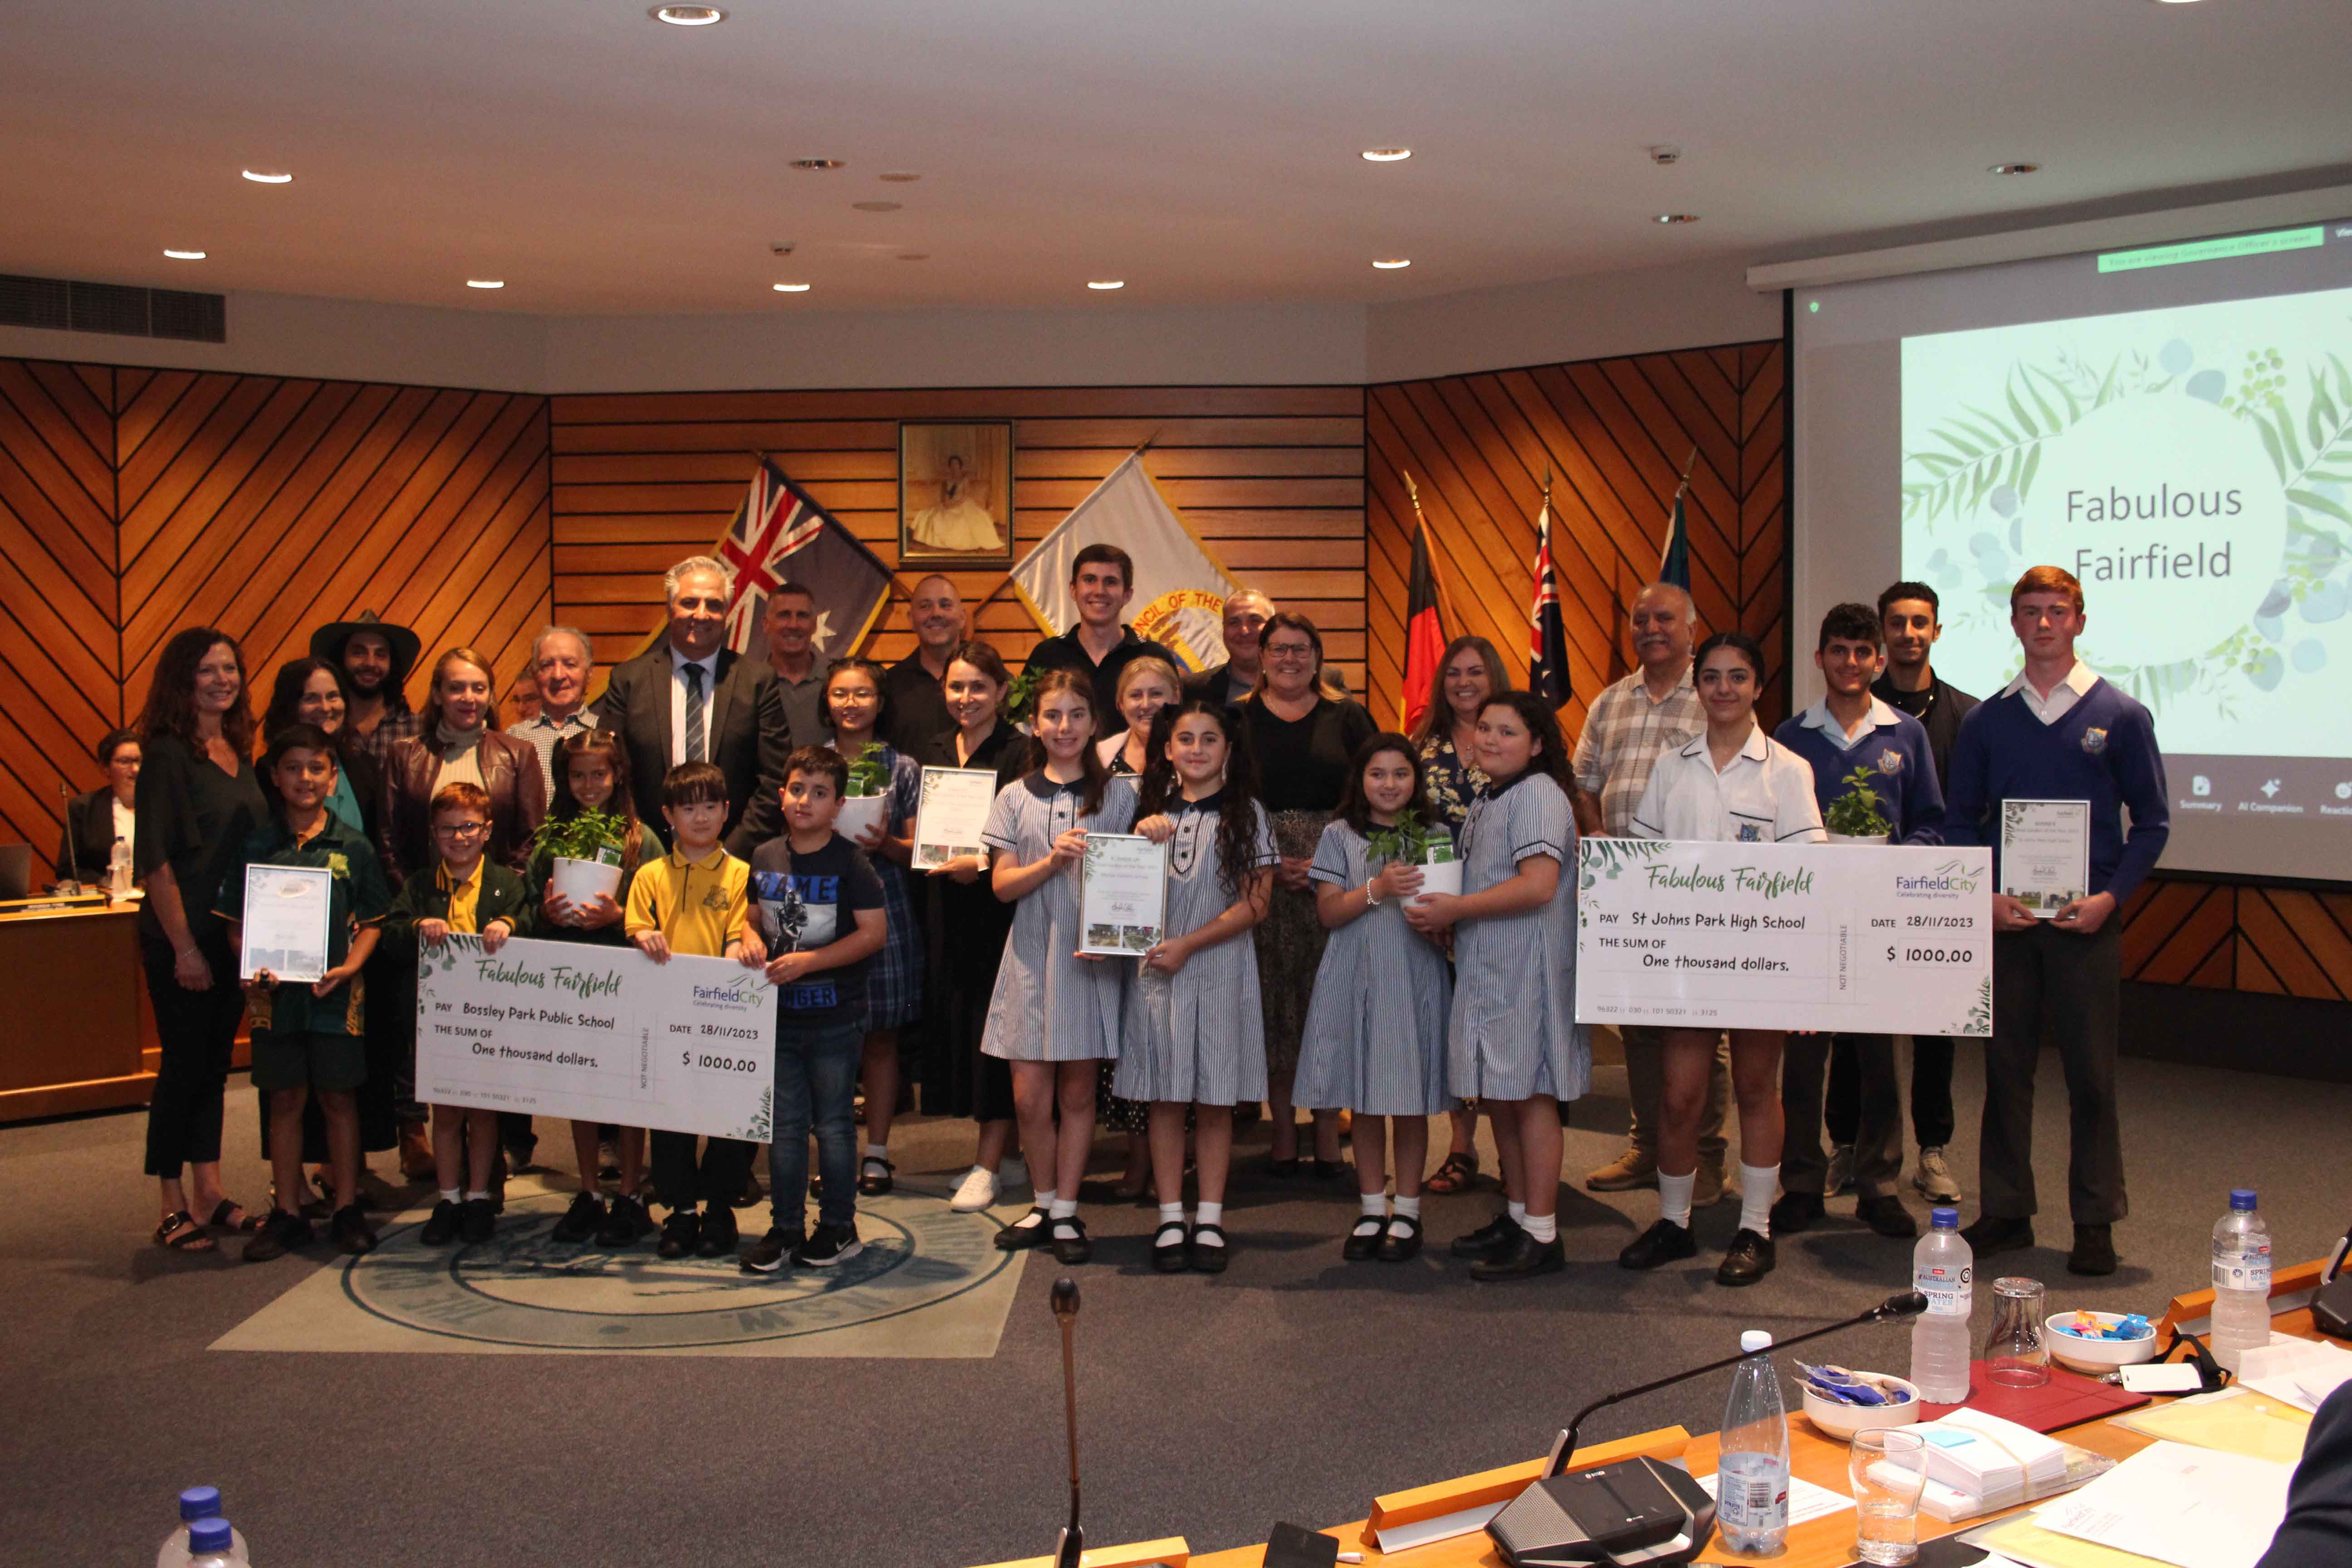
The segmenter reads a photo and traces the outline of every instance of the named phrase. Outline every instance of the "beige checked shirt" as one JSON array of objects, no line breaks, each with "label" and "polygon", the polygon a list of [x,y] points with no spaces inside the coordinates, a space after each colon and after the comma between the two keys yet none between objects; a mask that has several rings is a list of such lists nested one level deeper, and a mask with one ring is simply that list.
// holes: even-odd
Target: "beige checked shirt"
[{"label": "beige checked shirt", "polygon": [[1662,700],[1652,701],[1639,668],[1605,689],[1594,701],[1576,747],[1573,768],[1576,784],[1600,800],[1603,833],[1615,837],[1633,835],[1632,818],[1660,756],[1704,731],[1706,720],[1688,666],[1676,687]]}]

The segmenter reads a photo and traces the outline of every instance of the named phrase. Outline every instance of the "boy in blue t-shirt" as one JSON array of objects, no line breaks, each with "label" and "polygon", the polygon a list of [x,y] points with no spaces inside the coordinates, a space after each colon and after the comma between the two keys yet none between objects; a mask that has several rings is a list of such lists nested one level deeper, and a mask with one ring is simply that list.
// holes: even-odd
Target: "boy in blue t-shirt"
[{"label": "boy in blue t-shirt", "polygon": [[[771,1148],[772,1227],[740,1255],[745,1273],[772,1273],[786,1262],[827,1268],[861,1250],[855,1222],[857,1144],[854,1120],[856,1082],[866,1033],[867,962],[883,945],[886,931],[881,882],[863,851],[833,830],[846,782],[847,763],[828,747],[803,747],[788,758],[782,794],[785,832],[752,851],[751,898],[741,944],[745,962],[761,963],[777,992],[779,1011],[772,1144]],[[804,1237],[811,1126],[817,1140],[823,1186],[817,1226]]]}]

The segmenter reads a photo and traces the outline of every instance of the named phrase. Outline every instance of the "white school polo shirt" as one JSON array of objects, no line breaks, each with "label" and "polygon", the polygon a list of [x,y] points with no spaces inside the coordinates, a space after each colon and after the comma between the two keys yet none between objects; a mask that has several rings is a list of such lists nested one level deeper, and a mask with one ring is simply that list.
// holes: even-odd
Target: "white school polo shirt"
[{"label": "white school polo shirt", "polygon": [[1757,725],[1739,752],[1719,773],[1714,766],[1705,733],[1661,755],[1633,817],[1633,833],[1638,837],[1682,841],[1825,842],[1810,763],[1769,738]]},{"label": "white school polo shirt", "polygon": [[2001,697],[2021,695],[2030,712],[2045,726],[2054,723],[2096,684],[2100,678],[2079,658],[2045,698],[2036,690],[2022,669],[1998,695]]},{"label": "white school polo shirt", "polygon": [[1880,729],[1898,728],[1899,721],[1896,711],[1874,694],[1862,726],[1849,734],[1829,711],[1825,697],[1804,711],[1799,721],[1802,727],[1819,730],[1839,751],[1850,751],[1864,738]]}]

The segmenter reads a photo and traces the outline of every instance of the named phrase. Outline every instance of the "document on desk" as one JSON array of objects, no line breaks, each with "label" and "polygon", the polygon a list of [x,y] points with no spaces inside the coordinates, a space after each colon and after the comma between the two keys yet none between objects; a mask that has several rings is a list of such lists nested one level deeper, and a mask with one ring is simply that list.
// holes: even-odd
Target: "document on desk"
[{"label": "document on desk", "polygon": [[2324,1342],[2301,1340],[2274,1333],[2271,1344],[2244,1352],[2238,1380],[2241,1388],[2268,1395],[2307,1414],[2315,1414],[2320,1404],[2342,1384],[2352,1379],[2352,1352]]},{"label": "document on desk", "polygon": [[[1851,1510],[1856,1506],[1850,1496],[1792,1475],[1788,1496],[1788,1524],[1793,1527],[1843,1510]],[[1696,1477],[1697,1484],[1712,1498],[1716,1495],[1717,1475]]]},{"label": "document on desk", "polygon": [[2159,1441],[2074,1493],[2038,1511],[2037,1522],[2046,1530],[2188,1568],[2252,1568],[2265,1552],[2285,1511],[2291,1467],[2245,1456]]},{"label": "document on desk", "polygon": [[2309,1433],[2311,1417],[2287,1403],[2235,1386],[2220,1394],[2194,1396],[2129,1411],[2110,1418],[2115,1425],[2157,1438],[2237,1454],[2290,1466],[2299,1459]]}]

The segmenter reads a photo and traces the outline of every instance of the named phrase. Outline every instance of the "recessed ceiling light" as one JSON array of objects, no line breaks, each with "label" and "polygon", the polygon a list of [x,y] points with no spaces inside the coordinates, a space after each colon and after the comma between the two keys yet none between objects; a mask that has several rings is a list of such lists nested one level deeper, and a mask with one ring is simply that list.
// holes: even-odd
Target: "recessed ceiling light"
[{"label": "recessed ceiling light", "polygon": [[1654,221],[1662,225],[1681,225],[1699,222],[1698,215],[1685,213],[1664,213],[1656,216]]},{"label": "recessed ceiling light", "polygon": [[805,282],[779,282],[772,285],[773,291],[793,293],[808,291],[812,286]]},{"label": "recessed ceiling light", "polygon": [[2042,167],[2039,163],[2029,162],[2011,162],[1993,164],[1989,167],[1989,173],[1998,175],[2023,175],[2037,172]]},{"label": "recessed ceiling light", "polygon": [[1410,147],[1382,147],[1364,150],[1360,155],[1365,161],[1379,163],[1397,162],[1408,159],[1412,155]]},{"label": "recessed ceiling light", "polygon": [[918,173],[903,171],[893,171],[880,174],[877,178],[886,183],[912,183],[919,181],[922,176]]},{"label": "recessed ceiling light", "polygon": [[1124,287],[1124,279],[1099,279],[1087,281],[1087,288],[1095,290],[1116,290]]},{"label": "recessed ceiling light", "polygon": [[1371,263],[1372,267],[1378,269],[1399,269],[1409,268],[1412,264],[1409,258],[1374,258]]},{"label": "recessed ceiling light", "polygon": [[241,171],[243,179],[254,183],[267,184],[282,184],[291,183],[294,177],[289,172],[264,169],[246,168]]},{"label": "recessed ceiling light", "polygon": [[886,213],[902,210],[902,204],[892,201],[866,201],[851,204],[855,210],[871,213]]},{"label": "recessed ceiling light", "polygon": [[826,171],[838,169],[846,165],[844,160],[822,157],[805,157],[790,160],[789,167],[803,171]]},{"label": "recessed ceiling light", "polygon": [[201,260],[206,258],[206,252],[200,249],[165,247],[163,253],[168,258],[183,260]]},{"label": "recessed ceiling light", "polygon": [[666,5],[653,8],[648,14],[658,21],[678,26],[695,27],[713,25],[725,19],[727,13],[715,6],[694,5]]},{"label": "recessed ceiling light", "polygon": [[470,279],[465,283],[469,289],[499,289],[505,286],[502,279]]}]

